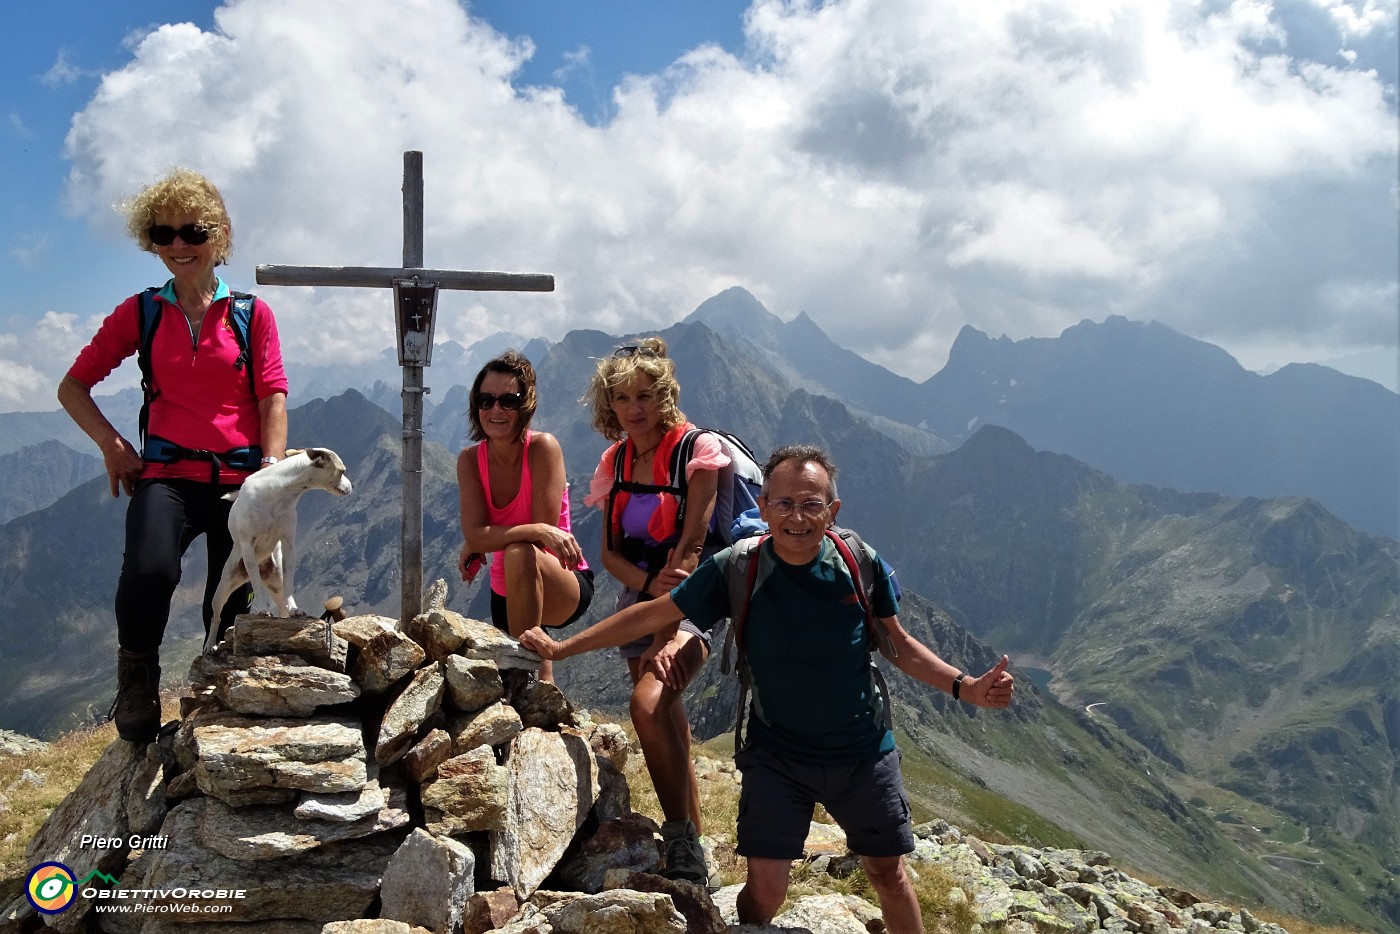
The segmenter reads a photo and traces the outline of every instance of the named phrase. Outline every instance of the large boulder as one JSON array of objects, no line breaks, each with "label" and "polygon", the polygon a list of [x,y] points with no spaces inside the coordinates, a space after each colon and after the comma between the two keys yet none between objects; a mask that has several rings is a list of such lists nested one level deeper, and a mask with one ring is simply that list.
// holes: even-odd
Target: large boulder
[{"label": "large boulder", "polygon": [[528,898],[552,871],[585,820],[599,794],[598,767],[594,753],[581,736],[527,729],[512,742],[505,766],[509,773],[508,815],[504,827],[491,833],[491,877],[509,885],[522,899]]}]

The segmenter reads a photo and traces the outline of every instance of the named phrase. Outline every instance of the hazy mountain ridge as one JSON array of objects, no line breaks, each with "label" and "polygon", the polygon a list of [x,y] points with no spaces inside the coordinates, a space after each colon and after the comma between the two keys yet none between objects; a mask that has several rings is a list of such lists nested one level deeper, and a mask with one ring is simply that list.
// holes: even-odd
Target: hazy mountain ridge
[{"label": "hazy mountain ridge", "polygon": [[792,369],[811,389],[896,421],[928,430],[948,447],[957,446],[986,424],[1008,427],[1036,448],[1068,454],[1127,482],[1241,496],[1306,495],[1360,529],[1400,539],[1400,396],[1378,384],[1314,364],[1291,364],[1265,377],[1245,370],[1225,350],[1158,324],[1110,316],[1100,323],[1084,320],[1053,338],[995,339],[967,324],[958,333],[945,366],[921,385],[900,377],[838,346],[804,315],[783,323],[745,290],[735,286],[704,302],[688,317],[755,348],[772,366]]},{"label": "hazy mountain ridge", "polygon": [[87,480],[106,473],[102,460],[87,453],[81,453],[68,445],[52,439],[0,455],[0,524],[48,505],[70,490]]},{"label": "hazy mountain ridge", "polygon": [[[51,441],[58,441],[75,450],[89,452],[94,450],[91,440],[58,405],[55,397],[55,409],[41,412],[0,412],[0,454],[6,454],[31,446]],[[110,422],[121,430],[128,431],[133,443],[136,436],[137,414],[141,405],[142,396],[139,389],[132,388],[96,398]]]},{"label": "hazy mountain ridge", "polygon": [[1308,495],[1357,527],[1394,538],[1400,535],[1400,396],[1374,383],[1314,365],[1292,365],[1265,377],[1246,371],[1220,348],[1179,334],[1163,326],[1111,316],[1100,324],[1084,321],[1055,338],[994,340],[970,327],[962,328],[945,367],[920,387],[922,416],[933,430],[956,444],[988,422],[1012,429],[1034,447],[1070,454],[1124,481],[1239,496]]},{"label": "hazy mountain ridge", "polygon": [[[737,285],[709,298],[665,334],[702,324],[739,348],[767,379],[839,400],[909,451],[944,454],[989,423],[1009,428],[1038,449],[1068,454],[1127,482],[1238,496],[1308,495],[1357,528],[1400,539],[1400,395],[1374,383],[1313,364],[1291,364],[1265,377],[1245,370],[1225,351],[1154,322],[1134,322],[1118,316],[1082,321],[1053,338],[995,339],[968,325],[959,332],[944,368],[921,384],[890,372],[832,341],[803,313],[785,323]],[[481,363],[507,346],[522,348],[563,396],[545,395],[561,426],[577,424],[580,410],[574,406],[594,359],[611,352],[619,341],[598,331],[588,333],[586,360],[545,341],[500,332],[467,349],[450,341],[439,344],[425,378],[432,392],[425,399],[425,436],[455,449],[465,437],[465,388]],[[401,380],[394,351],[388,349],[366,365],[289,363],[293,406],[354,387],[397,418],[402,411]],[[0,453],[51,438],[83,451],[90,444],[62,413],[0,413]],[[115,425],[133,425],[140,395],[131,389],[103,403]],[[586,413],[566,452],[589,449]],[[544,361],[564,368],[568,381],[551,377]],[[694,376],[681,367],[688,395]]]},{"label": "hazy mountain ridge", "polygon": [[869,361],[831,340],[804,311],[786,323],[770,312],[748,291],[735,285],[700,304],[682,323],[702,323],[730,340],[740,340],[758,352],[753,356],[791,373],[794,385],[837,398],[850,407],[881,415],[909,425],[916,425],[918,384]]}]

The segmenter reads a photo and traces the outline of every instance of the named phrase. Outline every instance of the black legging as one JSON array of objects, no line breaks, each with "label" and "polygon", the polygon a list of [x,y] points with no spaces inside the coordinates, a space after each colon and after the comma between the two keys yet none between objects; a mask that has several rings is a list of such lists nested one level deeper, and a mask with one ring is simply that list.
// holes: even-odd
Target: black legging
[{"label": "black legging", "polygon": [[[221,497],[239,486],[180,479],[141,480],[134,491],[126,515],[124,559],[116,594],[115,609],[120,647],[132,652],[148,653],[159,649],[169,617],[171,598],[181,576],[181,558],[193,540],[204,533],[208,558],[207,580],[202,605],[202,619],[207,634],[212,619],[212,599],[233,544],[227,524],[232,503]],[[221,615],[220,630],[228,628],[239,613],[247,612],[253,592],[249,584],[232,594]]]}]

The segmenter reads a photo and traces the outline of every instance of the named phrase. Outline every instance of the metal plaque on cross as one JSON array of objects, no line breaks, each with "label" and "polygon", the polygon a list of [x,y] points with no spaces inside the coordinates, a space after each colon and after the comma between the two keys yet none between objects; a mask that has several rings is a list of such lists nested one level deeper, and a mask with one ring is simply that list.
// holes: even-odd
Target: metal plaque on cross
[{"label": "metal plaque on cross", "polygon": [[400,366],[430,366],[435,320],[435,310],[438,288],[435,282],[425,283],[416,278],[410,279],[395,279],[393,284],[398,342],[398,360]]}]

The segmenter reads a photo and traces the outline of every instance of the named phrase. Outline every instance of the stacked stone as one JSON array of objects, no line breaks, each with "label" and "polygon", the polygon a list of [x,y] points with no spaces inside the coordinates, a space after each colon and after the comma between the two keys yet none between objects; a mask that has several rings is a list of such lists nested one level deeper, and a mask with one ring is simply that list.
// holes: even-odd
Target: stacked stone
[{"label": "stacked stone", "polygon": [[[594,724],[553,685],[537,680],[539,659],[490,625],[446,610],[439,603],[404,625],[387,617],[359,616],[337,622],[244,615],[214,652],[193,662],[178,724],[170,724],[145,753],[116,741],[78,789],[55,810],[26,853],[33,863],[62,860],[80,876],[95,870],[117,877],[123,892],[144,891],[144,913],[93,912],[90,898],[59,914],[35,916],[22,897],[2,914],[19,929],[98,930],[113,932],[238,931],[320,932],[331,921],[358,930],[416,930],[468,934],[505,927],[525,915],[561,917],[551,930],[567,931],[574,900],[601,894],[608,869],[644,873],[659,867],[656,823],[632,812],[622,768],[630,746],[619,726]],[[607,895],[614,914],[628,898],[641,930],[684,931],[688,924],[668,895]],[[162,908],[190,902],[192,891],[228,907],[215,916]],[[97,854],[79,844],[79,838],[99,836],[124,843]],[[577,891],[534,895],[551,875]]]}]

